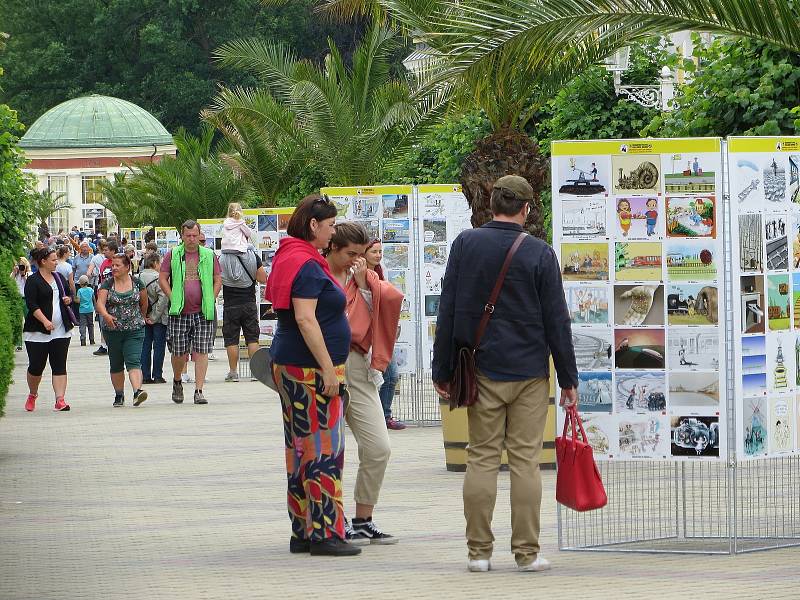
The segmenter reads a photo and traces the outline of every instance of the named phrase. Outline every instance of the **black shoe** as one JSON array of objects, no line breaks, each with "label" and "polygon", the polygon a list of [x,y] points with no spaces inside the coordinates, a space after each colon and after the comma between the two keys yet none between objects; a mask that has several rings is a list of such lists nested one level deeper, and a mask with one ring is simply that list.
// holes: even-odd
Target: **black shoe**
[{"label": "black shoe", "polygon": [[83,340],[82,339],[80,343],[81,347],[85,347],[86,346],[86,342],[87,341]]},{"label": "black shoe", "polygon": [[354,539],[368,539],[370,544],[387,545],[396,544],[399,540],[393,536],[382,532],[374,523],[371,517],[366,519],[353,518],[352,523],[352,527]]},{"label": "black shoe", "polygon": [[108,350],[103,346],[100,346],[97,350],[93,352],[93,355],[97,356],[106,355],[108,354]]},{"label": "black shoe", "polygon": [[159,378],[154,378],[152,381],[152,383],[157,384],[165,384],[168,382],[162,377],[157,377]]},{"label": "black shoe", "polygon": [[135,392],[133,396],[133,404],[136,408],[145,401],[148,397],[148,393],[140,388],[140,389]]},{"label": "black shoe", "polygon": [[306,539],[301,539],[293,537],[290,540],[289,549],[290,553],[297,554],[310,552],[310,541]]},{"label": "black shoe", "polygon": [[310,546],[310,554],[313,556],[354,556],[358,555],[362,552],[361,548],[356,547],[337,537],[332,537],[320,542],[311,541]]},{"label": "black shoe", "polygon": [[151,379],[143,379],[142,381],[142,385],[146,385],[153,384],[155,380]]},{"label": "black shoe", "polygon": [[113,404],[113,407],[122,407],[124,404],[124,395],[118,393],[115,397]]},{"label": "black shoe", "polygon": [[173,379],[173,383],[172,400],[173,402],[179,404],[184,401],[184,395],[181,381],[174,381]]}]

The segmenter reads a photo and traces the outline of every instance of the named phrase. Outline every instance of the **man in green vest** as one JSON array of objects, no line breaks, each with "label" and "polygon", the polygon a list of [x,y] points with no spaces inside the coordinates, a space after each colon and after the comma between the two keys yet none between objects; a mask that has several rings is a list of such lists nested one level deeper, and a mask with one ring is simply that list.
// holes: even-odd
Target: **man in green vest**
[{"label": "man in green vest", "polygon": [[162,261],[159,282],[162,289],[170,299],[168,335],[168,345],[172,354],[173,380],[172,401],[181,404],[184,399],[181,376],[190,354],[194,354],[195,370],[195,383],[194,404],[208,404],[202,392],[208,366],[208,354],[213,351],[215,324],[215,300],[222,286],[221,267],[213,251],[199,244],[201,234],[199,224],[193,220],[188,220],[181,225],[182,243],[167,253]]}]

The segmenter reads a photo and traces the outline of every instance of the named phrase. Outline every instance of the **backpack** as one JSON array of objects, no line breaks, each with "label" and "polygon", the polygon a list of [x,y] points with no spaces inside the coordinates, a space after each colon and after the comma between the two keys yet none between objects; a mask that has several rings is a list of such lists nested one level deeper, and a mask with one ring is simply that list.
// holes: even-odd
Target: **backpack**
[{"label": "backpack", "polygon": [[159,279],[157,278],[151,281],[144,287],[147,292],[147,298],[148,302],[147,307],[147,313],[148,318],[151,313],[153,309],[154,303],[151,298],[149,291],[150,286],[154,283],[158,283]]}]

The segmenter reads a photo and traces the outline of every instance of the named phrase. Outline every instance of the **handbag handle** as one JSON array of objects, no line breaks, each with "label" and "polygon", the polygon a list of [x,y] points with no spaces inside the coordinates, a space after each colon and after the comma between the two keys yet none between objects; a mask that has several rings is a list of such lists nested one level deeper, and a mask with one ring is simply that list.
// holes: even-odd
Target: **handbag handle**
[{"label": "handbag handle", "polygon": [[567,416],[565,420],[562,437],[567,438],[567,428],[569,423],[572,431],[572,436],[571,436],[573,448],[575,448],[578,437],[577,432],[580,431],[580,437],[584,443],[588,443],[588,439],[585,432],[583,425],[575,405],[573,405],[566,410]]},{"label": "handbag handle", "polygon": [[490,318],[494,311],[503,283],[512,260],[517,251],[525,239],[529,235],[525,232],[521,232],[516,239],[508,251],[503,264],[488,301],[484,307],[484,311],[476,333],[473,347],[473,351],[477,350],[487,327]]}]

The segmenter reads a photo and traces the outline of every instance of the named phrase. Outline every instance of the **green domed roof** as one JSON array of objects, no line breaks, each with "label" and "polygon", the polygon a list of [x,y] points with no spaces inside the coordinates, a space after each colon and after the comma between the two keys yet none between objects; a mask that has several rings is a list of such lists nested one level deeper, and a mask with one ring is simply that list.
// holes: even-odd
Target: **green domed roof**
[{"label": "green domed roof", "polygon": [[21,139],[20,146],[26,149],[90,148],[122,147],[173,144],[173,138],[155,117],[137,105],[118,98],[96,95],[92,95],[66,101],[51,109],[37,119]]}]

